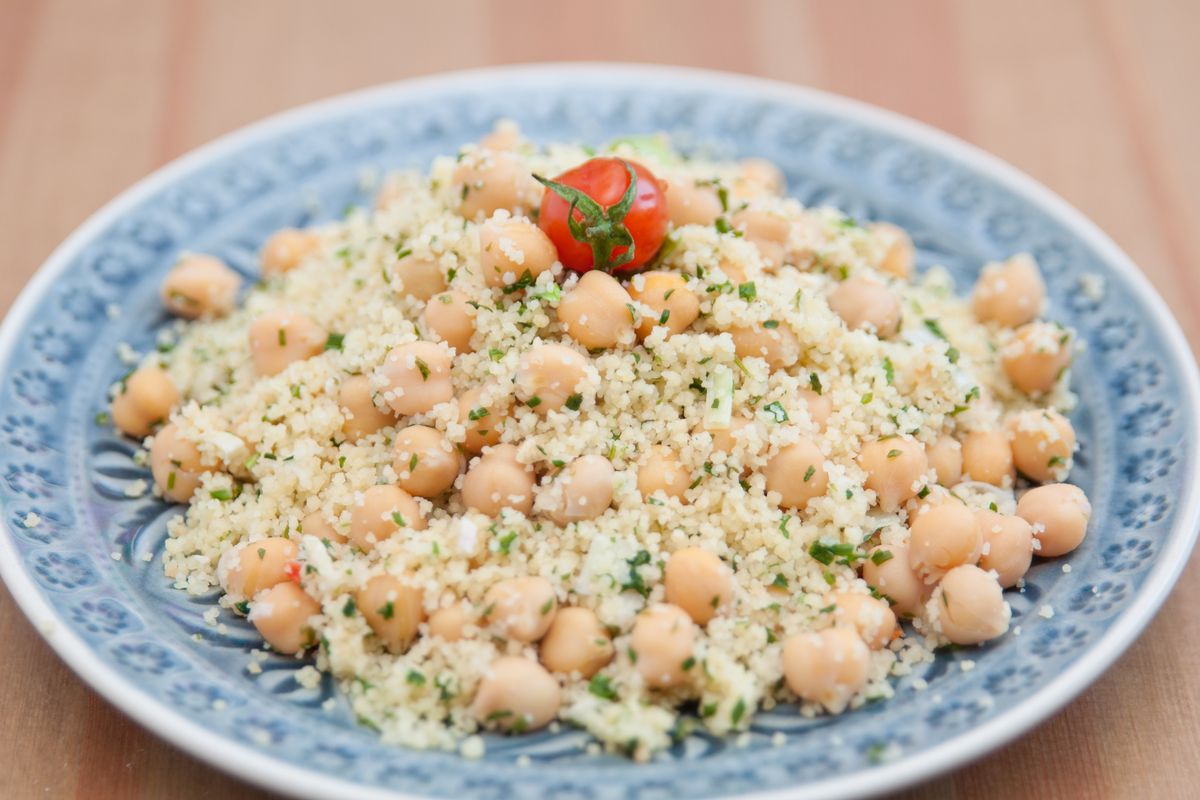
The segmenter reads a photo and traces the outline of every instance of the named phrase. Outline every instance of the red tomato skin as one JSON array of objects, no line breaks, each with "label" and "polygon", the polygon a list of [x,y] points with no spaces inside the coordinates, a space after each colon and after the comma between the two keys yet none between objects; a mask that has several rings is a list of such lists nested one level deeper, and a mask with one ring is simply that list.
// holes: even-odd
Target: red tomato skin
[{"label": "red tomato skin", "polygon": [[[633,161],[628,161],[638,177],[635,201],[623,221],[634,238],[634,259],[615,270],[619,272],[632,271],[645,265],[656,254],[665,238],[668,225],[668,213],[663,185],[647,168]],[[553,180],[581,190],[606,209],[617,203],[628,187],[629,177],[620,158],[594,158],[560,175]],[[572,236],[567,223],[567,214],[570,204],[547,187],[541,203],[538,224],[555,245],[562,265],[581,274],[594,268],[592,248]],[[614,258],[626,251],[624,247],[613,249]],[[575,218],[582,221],[582,214],[576,209]]]}]

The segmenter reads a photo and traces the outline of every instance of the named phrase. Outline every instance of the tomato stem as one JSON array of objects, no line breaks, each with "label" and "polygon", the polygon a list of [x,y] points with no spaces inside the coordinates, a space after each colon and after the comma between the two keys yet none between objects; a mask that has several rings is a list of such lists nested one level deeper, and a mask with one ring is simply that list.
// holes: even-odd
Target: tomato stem
[{"label": "tomato stem", "polygon": [[[594,267],[609,272],[633,260],[635,256],[635,242],[624,221],[636,198],[638,177],[628,161],[620,160],[629,175],[629,184],[619,201],[606,210],[590,196],[579,189],[536,175],[532,177],[571,205],[567,215],[568,228],[573,238],[590,246],[592,250]],[[621,254],[613,258],[613,251],[621,247],[627,248]],[[582,222],[575,217],[576,209],[581,214]]]}]

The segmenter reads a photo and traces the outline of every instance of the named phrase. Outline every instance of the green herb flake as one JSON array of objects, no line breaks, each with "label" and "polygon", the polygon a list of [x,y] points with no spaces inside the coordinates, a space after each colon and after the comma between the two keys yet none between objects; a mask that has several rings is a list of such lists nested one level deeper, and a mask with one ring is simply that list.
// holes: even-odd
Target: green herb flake
[{"label": "green herb flake", "polygon": [[375,612],[384,619],[388,620],[392,619],[394,615],[394,602],[389,600]]},{"label": "green herb flake", "polygon": [[803,482],[808,482],[815,474],[815,466],[810,465],[807,469],[803,477]]},{"label": "green herb flake", "polygon": [[571,411],[578,411],[582,403],[583,398],[581,394],[572,394],[567,399],[564,405]]},{"label": "green herb flake", "polygon": [[739,698],[731,713],[731,723],[736,726],[740,722],[746,711],[746,704],[744,698]]},{"label": "green herb flake", "polygon": [[609,701],[616,700],[618,695],[611,683],[611,679],[607,676],[601,674],[597,674],[590,679],[588,686],[588,691],[593,695]]},{"label": "green herb flake", "polygon": [[810,377],[809,381],[811,389],[819,395],[823,395],[823,389],[821,381],[819,377],[816,373],[810,373]]},{"label": "green herb flake", "polygon": [[737,289],[739,298],[749,301],[755,300],[757,295],[756,286],[754,282],[747,282],[738,285]]},{"label": "green herb flake", "polygon": [[343,351],[344,334],[338,333],[330,333],[328,336],[323,349],[327,351],[332,350]]},{"label": "green herb flake", "polygon": [[885,357],[883,361],[883,369],[887,385],[892,385],[894,380],[894,367],[889,357]]},{"label": "green herb flake", "polygon": [[412,685],[419,686],[426,684],[426,677],[420,672],[414,669],[409,669],[406,675],[406,682]]},{"label": "green herb flake", "polygon": [[421,374],[423,381],[427,381],[431,373],[429,366],[425,361],[419,358],[415,358],[415,363]]},{"label": "green herb flake", "polygon": [[782,423],[788,421],[789,417],[785,409],[779,401],[773,401],[763,407],[763,410],[771,414],[776,423]]},{"label": "green herb flake", "polygon": [[356,604],[353,597],[348,597],[342,608],[342,613],[344,617],[354,617],[356,610]]}]

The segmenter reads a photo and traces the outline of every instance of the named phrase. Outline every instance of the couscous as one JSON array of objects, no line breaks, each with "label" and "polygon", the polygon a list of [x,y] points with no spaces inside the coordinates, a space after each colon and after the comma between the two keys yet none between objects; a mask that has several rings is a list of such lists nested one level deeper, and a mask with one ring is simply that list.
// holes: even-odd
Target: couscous
[{"label": "couscous", "polygon": [[162,286],[164,306],[186,321],[163,333],[160,350],[113,388],[111,420],[144,443],[157,494],[188,509],[172,521],[162,562],[178,589],[199,594],[220,586],[223,606],[247,617],[274,651],[307,659],[336,678],[361,721],[392,743],[480,752],[480,729],[519,734],[561,721],[584,728],[610,749],[644,760],[699,725],[718,735],[744,730],[758,710],[793,702],[805,714],[836,714],[891,694],[889,676],[905,674],[944,643],[968,645],[1002,636],[1010,623],[1004,589],[1018,587],[1034,556],[1064,556],[1084,539],[1091,509],[1082,491],[1065,483],[1076,447],[1067,374],[1076,343],[1072,331],[1042,317],[1046,288],[1028,254],[988,265],[966,299],[937,266],[915,275],[913,242],[894,224],[858,222],[833,209],[807,209],[785,195],[781,172],[764,161],[714,162],[681,157],[658,138],[624,140],[599,153],[578,146],[537,147],[504,123],[481,142],[434,162],[429,173],[394,174],[378,189],[376,205],[310,230],[281,230],[262,245],[261,283],[244,291],[239,274],[211,255],[184,253]]}]

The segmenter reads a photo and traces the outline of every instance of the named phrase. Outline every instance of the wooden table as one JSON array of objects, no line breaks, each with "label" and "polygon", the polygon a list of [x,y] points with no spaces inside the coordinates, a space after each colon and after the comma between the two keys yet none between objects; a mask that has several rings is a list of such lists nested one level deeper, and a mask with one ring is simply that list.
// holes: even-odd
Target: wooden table
[{"label": "wooden table", "polygon": [[[317,2],[313,0],[0,0],[0,308],[7,306],[53,247],[88,214],[135,180],[188,149],[277,110],[362,86],[451,69],[537,60],[615,60],[676,63],[758,74],[854,96],[924,120],[990,150],[1052,187],[1108,231],[1139,263],[1179,316],[1194,347],[1200,340],[1200,200],[1196,132],[1200,127],[1200,3],[1183,0],[1044,0],[889,2],[713,2],[612,0],[589,5],[534,0],[410,2]],[[1067,709],[1007,749],[908,794],[912,797],[1174,797],[1191,792],[1200,776],[1200,682],[1195,672],[1200,653],[1200,567],[1194,558],[1161,614],[1119,664]],[[0,597],[0,720],[0,796],[7,798],[247,798],[267,796],[193,760],[129,722],[67,671],[4,593]]]}]

